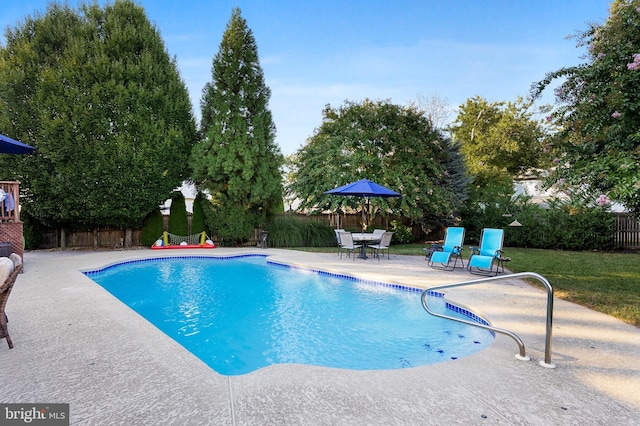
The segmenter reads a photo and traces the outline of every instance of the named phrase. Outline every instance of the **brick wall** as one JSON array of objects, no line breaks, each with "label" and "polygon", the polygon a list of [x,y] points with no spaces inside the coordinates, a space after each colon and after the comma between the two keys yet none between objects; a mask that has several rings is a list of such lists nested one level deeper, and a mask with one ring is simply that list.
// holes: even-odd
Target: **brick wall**
[{"label": "brick wall", "polygon": [[17,253],[21,257],[23,257],[23,222],[0,222],[0,242],[11,242],[11,248],[13,253]]}]

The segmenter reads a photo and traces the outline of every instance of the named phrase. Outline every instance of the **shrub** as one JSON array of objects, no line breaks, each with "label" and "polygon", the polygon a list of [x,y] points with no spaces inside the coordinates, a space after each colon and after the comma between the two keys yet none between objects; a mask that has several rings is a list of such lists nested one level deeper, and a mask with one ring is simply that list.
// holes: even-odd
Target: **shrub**
[{"label": "shrub", "polygon": [[213,208],[205,210],[205,214],[208,214],[208,224],[221,246],[241,246],[252,237],[254,230],[254,224],[256,221],[256,214],[240,204],[228,203],[229,204],[219,205]]},{"label": "shrub", "polygon": [[548,210],[532,204],[520,206],[515,216],[523,227],[509,228],[505,220],[505,245],[535,248],[570,250],[608,250],[615,249],[613,236],[615,229],[615,216],[601,208],[570,208],[564,204],[553,205]]},{"label": "shrub", "polygon": [[305,247],[330,247],[336,245],[336,239],[334,229],[324,224],[315,222],[308,222],[303,229],[303,242]]},{"label": "shrub", "polygon": [[269,247],[279,248],[292,247],[300,247],[304,245],[304,241],[303,234],[304,234],[303,225],[296,219],[289,217],[275,217],[266,229],[269,231],[267,242]]},{"label": "shrub", "polygon": [[32,216],[24,208],[21,212],[21,218],[23,221],[23,228],[24,248],[28,250],[36,249],[42,244],[44,227],[41,222],[40,222]]},{"label": "shrub", "polygon": [[414,238],[410,227],[402,224],[394,219],[391,223],[391,231],[394,232],[392,239],[393,242],[397,244],[408,244],[413,242]]},{"label": "shrub", "polygon": [[[514,197],[503,188],[488,187],[481,190],[476,190],[476,196],[468,201],[461,213],[461,224],[466,230],[466,244],[478,244],[482,228],[497,228],[505,230],[504,246],[514,246],[549,249],[574,250],[607,250],[614,249],[613,238],[615,227],[615,217],[600,206],[592,206],[588,198],[575,196],[568,201],[553,198],[548,200],[549,208],[545,209],[536,204],[531,203],[531,197],[526,195]],[[515,218],[523,225],[520,227],[508,227]]]},{"label": "shrub", "polygon": [[152,246],[157,239],[161,237],[164,230],[163,216],[159,209],[157,209],[152,212],[144,219],[143,223],[143,227],[141,233],[141,245],[146,246]]}]

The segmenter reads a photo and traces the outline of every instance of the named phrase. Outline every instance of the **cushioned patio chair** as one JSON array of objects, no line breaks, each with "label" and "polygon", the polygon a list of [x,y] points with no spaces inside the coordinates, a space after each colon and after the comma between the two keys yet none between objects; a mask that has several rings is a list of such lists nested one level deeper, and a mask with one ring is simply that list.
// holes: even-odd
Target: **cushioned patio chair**
[{"label": "cushioned patio chair", "polygon": [[479,248],[471,247],[471,255],[468,264],[468,269],[471,273],[487,275],[496,274],[504,271],[504,263],[508,258],[503,257],[503,246],[504,230],[500,229],[486,228],[482,230]]},{"label": "cushioned patio chair", "polygon": [[[352,252],[357,249],[361,249],[362,245],[354,244],[353,237],[350,232],[340,232],[341,245],[342,251],[346,252],[350,258]],[[342,252],[339,257],[342,258]],[[355,261],[355,254],[354,259]]]},{"label": "cushioned patio chair", "polygon": [[[461,227],[449,227],[446,231],[443,245],[433,244],[431,255],[428,259],[428,265],[435,269],[454,270],[459,260],[461,264],[462,268],[464,268],[464,264],[462,256],[463,246],[465,235],[465,228]],[[451,263],[453,259],[453,265]]]},{"label": "cushioned patio chair", "polygon": [[22,268],[22,264],[17,264],[12,269],[7,278],[0,285],[0,339],[5,338],[10,349],[13,348],[13,344],[9,335],[8,328],[8,318],[6,314],[5,309],[9,296],[14,285],[18,274],[19,274]]},{"label": "cushioned patio chair", "polygon": [[390,259],[389,248],[390,250],[391,240],[394,232],[384,232],[382,235],[379,243],[374,244],[367,246],[373,250],[374,257],[380,258],[380,251],[384,252],[385,249],[387,251],[388,259]]}]

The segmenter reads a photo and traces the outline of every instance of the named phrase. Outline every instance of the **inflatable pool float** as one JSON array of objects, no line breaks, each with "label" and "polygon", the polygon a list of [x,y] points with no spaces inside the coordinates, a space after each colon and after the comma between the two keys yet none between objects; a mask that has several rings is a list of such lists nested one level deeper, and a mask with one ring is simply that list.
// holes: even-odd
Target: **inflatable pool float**
[{"label": "inflatable pool float", "polygon": [[188,236],[180,236],[169,233],[165,231],[162,236],[150,247],[155,250],[176,249],[210,249],[217,248],[215,244],[207,235],[204,231],[202,233]]}]

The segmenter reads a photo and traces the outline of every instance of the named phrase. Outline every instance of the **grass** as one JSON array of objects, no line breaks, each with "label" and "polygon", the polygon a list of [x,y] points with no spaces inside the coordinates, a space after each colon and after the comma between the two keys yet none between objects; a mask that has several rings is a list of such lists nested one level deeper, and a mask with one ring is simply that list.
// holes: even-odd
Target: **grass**
[{"label": "grass", "polygon": [[[553,286],[555,296],[612,316],[640,328],[640,253],[581,252],[516,248],[505,248],[505,255],[513,259],[506,265],[512,272],[535,272],[545,277]],[[424,244],[393,245],[392,253],[398,255],[424,255],[422,248],[428,246]],[[336,248],[298,248],[299,250],[315,252],[334,252]],[[469,256],[469,250],[464,249],[465,255]],[[532,280],[533,285],[540,284]]]},{"label": "grass", "polygon": [[556,296],[607,314],[634,325],[640,327],[640,254],[634,253],[578,252],[551,250],[511,248],[505,250],[512,259],[508,266],[514,272],[530,271],[539,273],[549,280],[553,287]]}]

